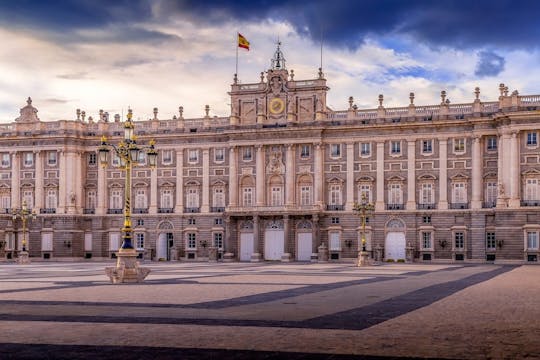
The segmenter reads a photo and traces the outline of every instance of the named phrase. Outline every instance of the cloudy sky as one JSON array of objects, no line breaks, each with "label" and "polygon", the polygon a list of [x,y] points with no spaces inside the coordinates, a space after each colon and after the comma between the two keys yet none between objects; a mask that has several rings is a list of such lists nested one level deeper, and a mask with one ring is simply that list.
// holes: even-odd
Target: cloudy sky
[{"label": "cloudy sky", "polygon": [[125,114],[128,105],[134,110],[135,118],[146,119],[152,116],[152,108],[159,107],[159,119],[172,118],[183,105],[185,117],[202,117],[206,103],[211,106],[211,115],[227,116],[229,111],[228,91],[235,71],[236,33],[241,32],[251,43],[251,50],[239,50],[239,78],[242,83],[258,82],[260,72],[268,69],[279,36],[289,70],[294,69],[296,80],[315,78],[320,64],[320,39],[323,38],[323,70],[330,86],[328,104],[335,110],[347,109],[347,98],[352,95],[360,108],[376,108],[378,94],[384,94],[386,106],[406,106],[409,102],[409,92],[416,92],[415,104],[440,103],[440,90],[446,90],[452,103],[472,102],[474,87],[480,86],[482,100],[496,100],[500,82],[523,94],[540,94],[540,2],[512,0],[439,1],[393,0],[248,1],[154,0],[68,0],[62,1],[19,0],[0,2],[0,123],[13,122],[27,97],[31,96],[42,120],[74,119],[77,107],[96,118],[99,110]]}]

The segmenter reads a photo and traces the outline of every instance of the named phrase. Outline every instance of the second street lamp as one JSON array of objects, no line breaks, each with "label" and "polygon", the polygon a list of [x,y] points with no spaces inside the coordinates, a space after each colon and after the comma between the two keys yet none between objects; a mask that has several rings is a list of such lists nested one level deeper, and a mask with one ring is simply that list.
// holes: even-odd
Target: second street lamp
[{"label": "second street lamp", "polygon": [[374,210],[374,205],[368,202],[367,196],[363,192],[362,198],[360,203],[355,203],[353,209],[361,218],[361,242],[362,248],[358,255],[358,266],[368,266],[368,253],[366,249],[366,240],[365,235],[366,219]]}]

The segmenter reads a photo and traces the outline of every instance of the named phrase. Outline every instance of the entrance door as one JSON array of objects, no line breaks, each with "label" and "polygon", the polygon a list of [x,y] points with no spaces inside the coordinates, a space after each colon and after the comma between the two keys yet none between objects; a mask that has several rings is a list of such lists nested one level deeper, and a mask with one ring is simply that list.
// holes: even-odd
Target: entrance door
[{"label": "entrance door", "polygon": [[405,233],[401,232],[389,232],[386,237],[385,246],[385,259],[392,259],[394,260],[405,259],[405,246],[406,244]]},{"label": "entrance door", "polygon": [[270,230],[266,230],[265,235],[265,253],[264,251],[265,260],[281,260],[282,256],[284,253],[284,231],[280,229],[272,229]]},{"label": "entrance door", "polygon": [[240,261],[251,261],[251,257],[253,253],[254,249],[254,237],[253,233],[241,233],[240,236]]},{"label": "entrance door", "polygon": [[168,249],[167,244],[167,233],[160,233],[158,238],[157,245],[157,260],[159,261],[160,259],[167,260]]},{"label": "entrance door", "polygon": [[312,233],[298,233],[298,251],[297,260],[300,261],[309,261],[311,260],[312,248]]}]

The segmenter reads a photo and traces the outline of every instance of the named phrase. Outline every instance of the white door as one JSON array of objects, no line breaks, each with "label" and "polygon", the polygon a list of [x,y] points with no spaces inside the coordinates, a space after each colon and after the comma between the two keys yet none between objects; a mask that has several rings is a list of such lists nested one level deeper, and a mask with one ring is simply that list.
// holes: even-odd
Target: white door
[{"label": "white door", "polygon": [[157,245],[157,260],[164,259],[162,260],[167,260],[167,237],[166,233],[160,233],[158,238]]},{"label": "white door", "polygon": [[385,259],[392,259],[394,260],[405,259],[405,246],[406,244],[405,233],[401,232],[389,232],[386,237],[385,246]]},{"label": "white door", "polygon": [[254,250],[254,238],[253,233],[241,233],[240,236],[240,261],[250,261]]},{"label": "white door", "polygon": [[298,251],[297,260],[300,261],[309,261],[311,260],[312,248],[312,233],[298,233]]},{"label": "white door", "polygon": [[265,253],[264,251],[265,260],[281,260],[282,256],[284,253],[284,230],[272,230],[274,229],[265,231]]}]

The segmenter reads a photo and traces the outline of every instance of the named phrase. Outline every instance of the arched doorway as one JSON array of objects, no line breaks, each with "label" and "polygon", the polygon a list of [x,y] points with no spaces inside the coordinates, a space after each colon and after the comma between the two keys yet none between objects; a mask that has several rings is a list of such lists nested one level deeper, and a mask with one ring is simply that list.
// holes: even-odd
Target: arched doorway
[{"label": "arched doorway", "polygon": [[267,223],[265,231],[264,252],[264,256],[265,260],[281,260],[284,253],[284,225],[283,220],[272,220]]},{"label": "arched doorway", "polygon": [[406,260],[406,248],[405,225],[403,221],[399,219],[391,219],[386,225],[385,252],[385,259],[387,260],[391,259],[395,261],[400,260]]},{"label": "arched doorway", "polygon": [[159,233],[156,245],[156,256],[157,260],[167,261],[171,261],[171,249],[174,245],[173,226],[169,221],[164,221],[159,224]]},{"label": "arched doorway", "polygon": [[297,261],[310,261],[311,259],[313,243],[313,238],[312,225],[311,221],[305,220],[299,222],[297,226]]},{"label": "arched doorway", "polygon": [[249,220],[241,223],[240,226],[240,261],[251,261],[251,257],[254,251],[254,240],[253,221]]}]

